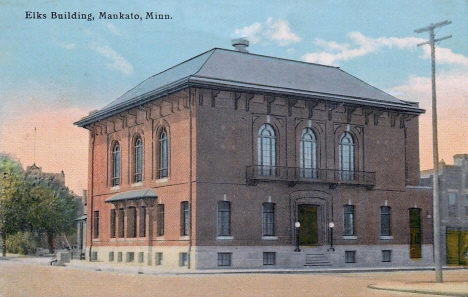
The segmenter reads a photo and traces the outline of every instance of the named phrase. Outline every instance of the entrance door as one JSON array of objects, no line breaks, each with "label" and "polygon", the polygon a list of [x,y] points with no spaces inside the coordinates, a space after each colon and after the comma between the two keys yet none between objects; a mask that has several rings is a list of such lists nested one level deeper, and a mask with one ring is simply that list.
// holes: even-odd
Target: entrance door
[{"label": "entrance door", "polygon": [[309,204],[302,204],[298,206],[298,221],[300,222],[299,235],[299,245],[319,245],[318,232],[318,206]]},{"label": "entrance door", "polygon": [[464,265],[468,265],[467,252],[468,254],[468,231],[447,230],[446,234],[447,262],[448,265],[457,265],[455,266]]},{"label": "entrance door", "polygon": [[410,258],[421,258],[421,224],[420,209],[414,208],[413,208],[409,210],[410,230]]}]

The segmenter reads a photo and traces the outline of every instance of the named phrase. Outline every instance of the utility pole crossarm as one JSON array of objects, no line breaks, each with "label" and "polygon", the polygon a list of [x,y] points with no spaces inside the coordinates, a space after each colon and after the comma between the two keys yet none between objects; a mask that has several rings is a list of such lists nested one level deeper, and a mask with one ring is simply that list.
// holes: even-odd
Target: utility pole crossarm
[{"label": "utility pole crossarm", "polygon": [[434,39],[434,42],[438,42],[446,39],[452,38],[452,35],[448,35],[450,36],[441,37],[443,38]]},{"label": "utility pole crossarm", "polygon": [[434,29],[438,27],[440,27],[451,24],[452,22],[447,20],[445,21],[434,24],[431,23],[429,26],[415,30],[413,31],[418,34],[424,32],[428,31],[432,31]]}]

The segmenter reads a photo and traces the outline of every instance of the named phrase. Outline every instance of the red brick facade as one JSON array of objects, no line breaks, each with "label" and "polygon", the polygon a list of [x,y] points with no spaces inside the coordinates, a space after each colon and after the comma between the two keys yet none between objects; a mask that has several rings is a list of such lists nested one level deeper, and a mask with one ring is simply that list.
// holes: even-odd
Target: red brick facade
[{"label": "red brick facade", "polygon": [[[118,262],[118,256],[124,262],[134,259],[127,253],[135,253],[135,261],[154,266],[160,264],[156,253],[164,253],[164,265],[194,267],[198,269],[219,267],[252,268],[268,265],[302,268],[306,265],[314,266],[319,262],[338,267],[388,265],[382,262],[382,251],[391,251],[391,265],[429,265],[432,261],[432,233],[431,229],[432,197],[427,189],[418,188],[419,168],[418,113],[326,100],[315,100],[304,97],[237,89],[188,86],[183,89],[85,125],[90,131],[88,221],[88,241],[89,255],[103,261]],[[312,176],[304,176],[301,170],[301,135],[307,127],[315,134],[315,165]],[[274,132],[274,156],[269,156],[271,174],[264,175],[258,150],[259,132],[266,123]],[[313,216],[311,225],[299,232],[314,231],[315,235],[300,235],[313,238],[314,244],[300,246],[302,252],[294,252],[297,243],[294,223],[302,218],[298,211],[301,205],[309,206]],[[119,226],[119,214],[111,224],[111,209],[125,208],[124,227],[133,226],[133,217],[129,219],[129,207],[137,208],[136,237],[129,238],[127,229],[123,237],[111,238],[112,225]],[[343,175],[340,142],[345,133],[353,139],[351,179]],[[160,136],[163,126],[168,136],[168,177],[159,178],[160,158]],[[142,141],[142,182],[134,182],[135,139],[138,135]],[[121,193],[130,193],[149,188],[158,198],[133,197],[109,204],[109,200]],[[112,186],[113,165],[112,150],[117,141],[120,147],[119,186]],[[274,203],[272,234],[264,236],[266,215],[262,214],[263,203]],[[352,235],[344,235],[345,225],[344,208],[349,205],[354,206]],[[420,214],[420,229],[410,229],[410,209],[417,209]],[[138,236],[141,206],[146,208],[145,236]],[[164,236],[157,235],[161,215],[157,205],[164,204]],[[220,201],[229,202],[229,213],[222,214]],[[222,215],[229,216],[229,226],[219,227]],[[99,211],[99,227],[91,226],[96,220],[90,216]],[[332,233],[329,225],[334,222],[333,235],[334,249],[330,249]],[[415,243],[421,248],[420,254],[411,254]],[[347,252],[354,252],[353,263],[348,263]],[[188,202],[188,211],[184,214],[181,202]],[[390,212],[388,217],[381,215],[382,207]],[[390,225],[381,227],[384,216]],[[227,236],[219,228],[229,228]],[[100,235],[92,234],[98,227]]]}]

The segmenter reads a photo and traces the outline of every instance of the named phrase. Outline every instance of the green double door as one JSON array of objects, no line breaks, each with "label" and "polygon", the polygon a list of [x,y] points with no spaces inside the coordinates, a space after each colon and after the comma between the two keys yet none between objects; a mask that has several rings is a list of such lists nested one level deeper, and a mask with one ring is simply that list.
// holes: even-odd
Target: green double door
[{"label": "green double door", "polygon": [[467,256],[468,252],[468,231],[447,230],[446,233],[447,263],[448,265],[452,265],[461,266],[461,265],[468,266],[468,260]]},{"label": "green double door", "polygon": [[319,234],[318,217],[319,219],[318,211],[319,207],[317,205],[309,204],[299,204],[298,207],[298,221],[300,222],[299,235],[299,245],[319,245]]}]

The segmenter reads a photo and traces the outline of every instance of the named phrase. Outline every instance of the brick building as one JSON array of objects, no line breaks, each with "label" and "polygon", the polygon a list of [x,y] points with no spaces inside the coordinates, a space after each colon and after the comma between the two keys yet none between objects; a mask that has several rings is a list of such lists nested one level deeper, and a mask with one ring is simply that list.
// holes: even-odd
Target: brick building
[{"label": "brick building", "polygon": [[[446,164],[443,160],[439,165],[439,192],[441,227],[440,233],[442,240],[441,248],[442,255],[441,259],[445,259],[445,264],[452,265],[468,265],[468,154],[458,154],[454,156],[454,165]],[[432,187],[434,171],[433,169],[421,171],[420,182],[421,186]]]},{"label": "brick building", "polygon": [[418,116],[423,112],[416,103],[401,101],[365,83],[338,68],[247,53],[245,40],[236,40],[236,51],[215,48],[149,78],[102,109],[91,113],[75,124],[90,130],[87,256],[93,260],[170,268],[179,267],[200,269],[221,268],[297,268],[323,266],[343,267],[405,265],[429,265],[433,262],[430,220],[428,215],[432,212],[430,191],[419,188],[419,161]]}]

